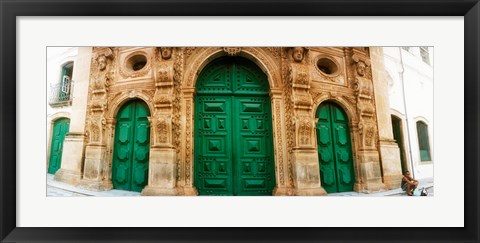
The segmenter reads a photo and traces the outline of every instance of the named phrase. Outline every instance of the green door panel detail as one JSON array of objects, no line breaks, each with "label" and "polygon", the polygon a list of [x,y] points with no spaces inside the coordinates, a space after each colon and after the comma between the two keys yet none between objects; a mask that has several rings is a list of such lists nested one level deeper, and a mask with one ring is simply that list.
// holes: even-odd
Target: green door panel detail
[{"label": "green door panel detail", "polygon": [[265,74],[253,63],[242,58],[220,58],[208,64],[200,74],[196,84],[197,92],[195,99],[195,140],[194,183],[200,195],[271,195],[275,182],[273,151],[273,140],[268,81]]},{"label": "green door panel detail", "polygon": [[136,191],[140,192],[144,188],[148,181],[148,171],[150,127],[148,120],[149,112],[148,106],[142,101],[138,100],[133,100],[122,106],[117,115],[117,123],[115,131],[114,145],[114,149],[112,161],[112,181],[114,188],[123,190]]},{"label": "green door panel detail", "polygon": [[317,131],[317,135],[321,184],[328,193],[339,192],[352,191],[354,183],[354,170],[353,163],[352,148],[348,123],[348,117],[340,106],[329,102],[323,102],[317,110],[317,115],[318,121],[316,125]]},{"label": "green door panel detail", "polygon": [[69,119],[65,118],[62,118],[55,121],[53,127],[52,132],[52,136],[49,162],[48,173],[55,174],[61,166],[63,147],[65,137],[69,130]]}]

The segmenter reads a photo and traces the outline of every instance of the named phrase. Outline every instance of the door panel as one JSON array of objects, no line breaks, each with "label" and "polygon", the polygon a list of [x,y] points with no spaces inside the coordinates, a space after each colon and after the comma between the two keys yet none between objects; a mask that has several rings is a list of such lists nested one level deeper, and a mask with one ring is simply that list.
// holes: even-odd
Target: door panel
[{"label": "door panel", "polygon": [[317,112],[318,121],[316,125],[317,129],[317,133],[318,149],[320,165],[320,173],[322,185],[328,193],[351,191],[353,190],[354,181],[353,156],[352,156],[350,132],[348,125],[348,118],[342,109],[338,105],[326,102],[320,105]]},{"label": "door panel", "polygon": [[149,141],[150,135],[150,125],[148,120],[149,112],[148,108],[144,102],[140,101],[134,101],[126,104],[120,109],[117,115],[117,119],[112,167],[112,181],[114,188],[122,190],[136,191],[140,192],[148,182]]},{"label": "door panel", "polygon": [[49,164],[48,173],[55,174],[57,170],[61,167],[61,163],[63,150],[63,146],[65,137],[69,130],[69,120],[65,118],[57,120],[54,124],[52,131],[52,139],[51,144]]},{"label": "door panel", "polygon": [[197,94],[195,101],[195,185],[200,195],[271,195],[275,183],[270,103],[268,95],[268,84],[265,74],[255,65],[249,61],[236,58],[230,58],[212,61],[199,76],[197,83]]},{"label": "door panel", "polygon": [[232,178],[232,169],[231,165],[232,157],[232,132],[231,123],[229,119],[231,115],[231,97],[223,96],[197,96],[196,99],[196,112],[195,116],[196,120],[195,147],[195,166],[196,170],[195,183],[200,195],[233,195],[233,183],[230,178]]},{"label": "door panel", "polygon": [[234,129],[234,140],[238,146],[235,146],[234,152],[235,170],[236,170],[235,191],[235,195],[270,195],[275,183],[274,179],[274,169],[273,152],[271,148],[273,147],[272,140],[271,116],[270,111],[270,102],[268,97],[234,97],[234,115],[233,119]]}]

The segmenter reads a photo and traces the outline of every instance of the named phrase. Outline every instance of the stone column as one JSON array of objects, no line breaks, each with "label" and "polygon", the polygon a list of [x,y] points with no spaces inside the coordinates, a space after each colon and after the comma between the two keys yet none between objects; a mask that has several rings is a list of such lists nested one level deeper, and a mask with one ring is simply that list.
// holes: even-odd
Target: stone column
[{"label": "stone column", "polygon": [[193,126],[194,112],[194,100],[195,88],[185,88],[182,90],[183,96],[182,111],[182,115],[183,114],[181,123],[182,123],[181,130],[182,128],[182,141],[181,145],[182,151],[182,157],[181,159],[184,163],[184,178],[183,195],[192,196],[198,195],[198,192],[193,184],[194,178],[193,170],[194,162],[194,130]]},{"label": "stone column", "polygon": [[90,85],[91,89],[88,105],[88,116],[86,124],[88,134],[88,143],[85,149],[85,157],[83,177],[79,186],[86,189],[98,191],[109,190],[113,188],[112,180],[107,180],[105,173],[107,173],[105,168],[108,168],[107,157],[107,148],[106,144],[109,139],[107,131],[111,131],[113,125],[113,121],[109,120],[108,125],[105,116],[107,105],[107,92],[109,83],[112,81],[113,72],[112,68],[115,58],[111,48],[100,48],[96,50],[92,59],[92,65]]},{"label": "stone column", "polygon": [[151,141],[149,164],[149,168],[148,185],[142,190],[141,195],[145,196],[160,195],[172,196],[177,195],[176,182],[177,176],[176,151],[173,146],[172,127],[172,110],[174,79],[174,73],[173,69],[174,63],[172,56],[173,52],[173,48],[159,48],[159,52],[160,60],[157,65],[156,78],[155,82],[156,90],[153,100],[155,109],[151,122],[153,135]]},{"label": "stone column", "polygon": [[353,54],[351,57],[351,64],[350,69],[354,78],[355,95],[357,103],[357,114],[359,118],[358,129],[359,139],[357,155],[358,160],[357,165],[360,178],[359,183],[355,183],[355,190],[363,192],[371,192],[383,190],[385,187],[382,181],[381,167],[378,146],[377,148],[378,134],[378,130],[375,106],[376,99],[374,94],[375,92],[372,82],[372,76],[370,70],[370,60],[364,53],[353,50]]},{"label": "stone column", "polygon": [[287,159],[288,160],[287,154],[285,134],[285,126],[283,105],[282,96],[282,90],[273,90],[273,88],[270,92],[272,112],[272,126],[273,130],[275,166],[276,182],[276,186],[273,191],[273,195],[280,196],[289,195],[288,181]]},{"label": "stone column", "polygon": [[385,78],[385,72],[383,51],[382,47],[371,47],[370,51],[372,67],[372,73],[376,104],[376,110],[379,138],[380,159],[382,164],[383,177],[385,186],[389,189],[399,188],[401,185],[402,173],[401,169],[400,152],[398,145],[393,137],[392,125],[390,111],[390,106],[388,96],[388,86],[387,81]]},{"label": "stone column", "polygon": [[73,98],[69,133],[65,136],[61,167],[56,173],[54,179],[71,184],[77,184],[81,178],[83,164],[85,132],[85,121],[86,115],[89,79],[92,55],[92,47],[78,47],[78,54],[74,65],[73,76],[72,78],[74,83],[73,90]]},{"label": "stone column", "polygon": [[321,185],[320,178],[320,174],[318,158],[318,153],[315,147],[314,119],[312,115],[313,101],[310,91],[310,65],[309,65],[307,49],[300,47],[291,48],[291,54],[293,61],[291,65],[291,82],[291,86],[287,87],[292,89],[292,93],[291,102],[293,102],[293,109],[294,113],[293,122],[295,131],[294,136],[294,146],[292,152],[294,182],[295,188],[294,194],[300,196],[323,195],[327,194]]}]

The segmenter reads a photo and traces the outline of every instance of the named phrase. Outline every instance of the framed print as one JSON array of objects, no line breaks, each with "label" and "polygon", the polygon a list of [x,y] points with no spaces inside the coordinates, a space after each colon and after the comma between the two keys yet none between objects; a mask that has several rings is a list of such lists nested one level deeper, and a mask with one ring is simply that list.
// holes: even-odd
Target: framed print
[{"label": "framed print", "polygon": [[[261,2],[198,1],[186,2],[151,1],[143,2],[2,2],[1,115],[1,216],[0,235],[2,242],[125,241],[129,242],[164,241],[320,241],[343,242],[370,241],[478,241],[478,121],[479,2],[431,1],[415,2],[388,1],[376,2],[283,1]],[[417,193],[414,178],[432,178],[430,197],[407,197]],[[413,106],[406,105],[405,92],[415,93],[426,88],[434,92],[417,94]],[[415,113],[416,108],[433,105],[430,113]],[[402,93],[404,102],[393,99]]]}]

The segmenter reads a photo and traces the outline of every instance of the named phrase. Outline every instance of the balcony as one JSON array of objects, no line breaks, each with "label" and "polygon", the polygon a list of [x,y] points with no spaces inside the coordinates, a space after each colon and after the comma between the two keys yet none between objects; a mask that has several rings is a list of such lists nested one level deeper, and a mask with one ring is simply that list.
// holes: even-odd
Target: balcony
[{"label": "balcony", "polygon": [[51,85],[50,90],[50,95],[49,104],[51,107],[70,106],[72,103],[73,85],[73,81],[68,78],[64,78],[61,83],[55,84],[56,85]]}]

